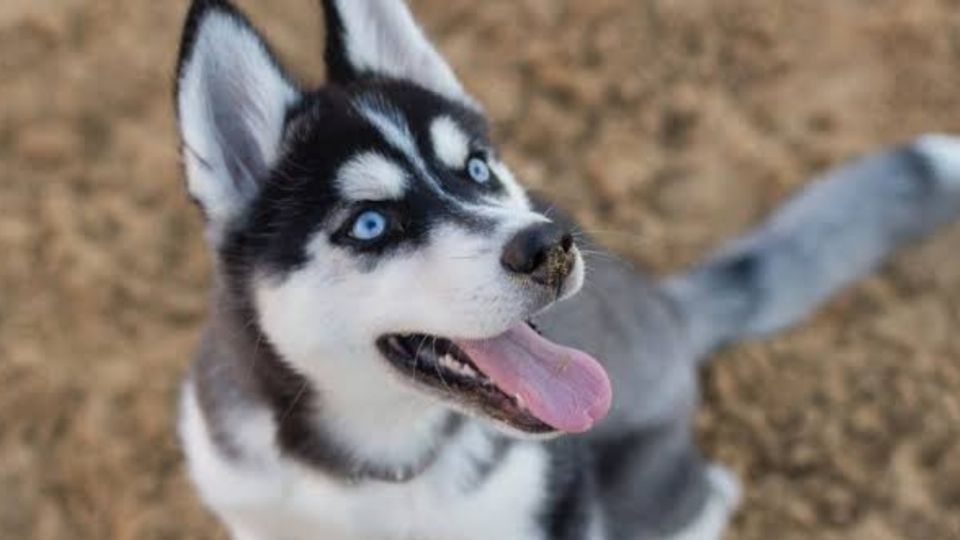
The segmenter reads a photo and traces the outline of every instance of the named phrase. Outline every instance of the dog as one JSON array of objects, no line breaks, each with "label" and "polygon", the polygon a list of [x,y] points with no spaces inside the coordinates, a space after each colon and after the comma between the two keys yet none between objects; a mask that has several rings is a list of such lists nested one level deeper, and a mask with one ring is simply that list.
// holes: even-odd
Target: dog
[{"label": "dog", "polygon": [[[287,74],[249,20],[226,0],[194,0],[187,17],[178,65],[175,101],[187,189],[202,211],[216,271],[211,314],[195,360],[183,386],[179,429],[192,478],[202,498],[237,540],[607,540],[720,538],[738,502],[740,486],[733,473],[705,459],[694,444],[690,420],[698,403],[698,367],[717,348],[736,341],[770,335],[804,319],[833,294],[877,267],[894,249],[953,219],[960,209],[960,139],[932,134],[830,171],[786,203],[765,224],[728,244],[690,272],[656,281],[611,255],[596,256],[587,272],[584,256],[602,251],[566,217],[523,188],[497,153],[480,105],[469,95],[400,0],[325,0],[327,85],[305,89]],[[587,278],[594,294],[577,294]]]}]

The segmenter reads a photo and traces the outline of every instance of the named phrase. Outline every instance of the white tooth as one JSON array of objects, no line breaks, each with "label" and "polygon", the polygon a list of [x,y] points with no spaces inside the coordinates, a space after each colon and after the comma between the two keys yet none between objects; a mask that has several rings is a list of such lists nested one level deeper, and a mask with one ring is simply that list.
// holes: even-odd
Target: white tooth
[{"label": "white tooth", "polygon": [[520,394],[514,394],[514,399],[518,407],[523,408],[525,408],[525,402]]}]

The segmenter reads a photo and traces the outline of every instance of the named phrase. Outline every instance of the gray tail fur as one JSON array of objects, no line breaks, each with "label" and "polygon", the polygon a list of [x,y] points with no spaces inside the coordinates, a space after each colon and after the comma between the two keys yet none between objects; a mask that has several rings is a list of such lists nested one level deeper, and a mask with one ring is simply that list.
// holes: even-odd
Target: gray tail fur
[{"label": "gray tail fur", "polygon": [[661,286],[676,303],[688,325],[691,338],[699,359],[718,347],[739,340],[766,336],[784,329],[806,318],[832,295],[877,268],[898,246],[924,235],[960,215],[960,138],[929,134],[909,144],[866,157],[829,172],[790,199],[761,226],[723,247],[702,265],[685,274],[668,278]]}]

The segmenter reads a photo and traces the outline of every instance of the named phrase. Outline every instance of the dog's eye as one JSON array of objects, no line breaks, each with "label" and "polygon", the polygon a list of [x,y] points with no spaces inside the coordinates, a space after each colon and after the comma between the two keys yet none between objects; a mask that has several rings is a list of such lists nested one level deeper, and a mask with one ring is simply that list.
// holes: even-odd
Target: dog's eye
[{"label": "dog's eye", "polygon": [[354,239],[362,241],[372,241],[382,236],[387,230],[389,222],[387,217],[378,211],[368,210],[361,213],[354,221],[350,234]]},{"label": "dog's eye", "polygon": [[474,156],[469,159],[467,163],[467,172],[472,180],[480,184],[484,184],[490,180],[491,172],[488,164],[481,156]]}]

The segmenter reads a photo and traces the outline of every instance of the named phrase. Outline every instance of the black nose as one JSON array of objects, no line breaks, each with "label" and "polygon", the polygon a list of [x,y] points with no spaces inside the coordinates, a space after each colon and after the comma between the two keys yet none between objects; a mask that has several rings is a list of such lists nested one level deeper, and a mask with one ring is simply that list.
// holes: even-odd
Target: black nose
[{"label": "black nose", "polygon": [[573,237],[569,232],[553,223],[540,223],[521,230],[505,245],[501,260],[502,265],[511,272],[527,276],[538,283],[552,287],[559,287],[571,272],[574,262],[573,249]]}]

